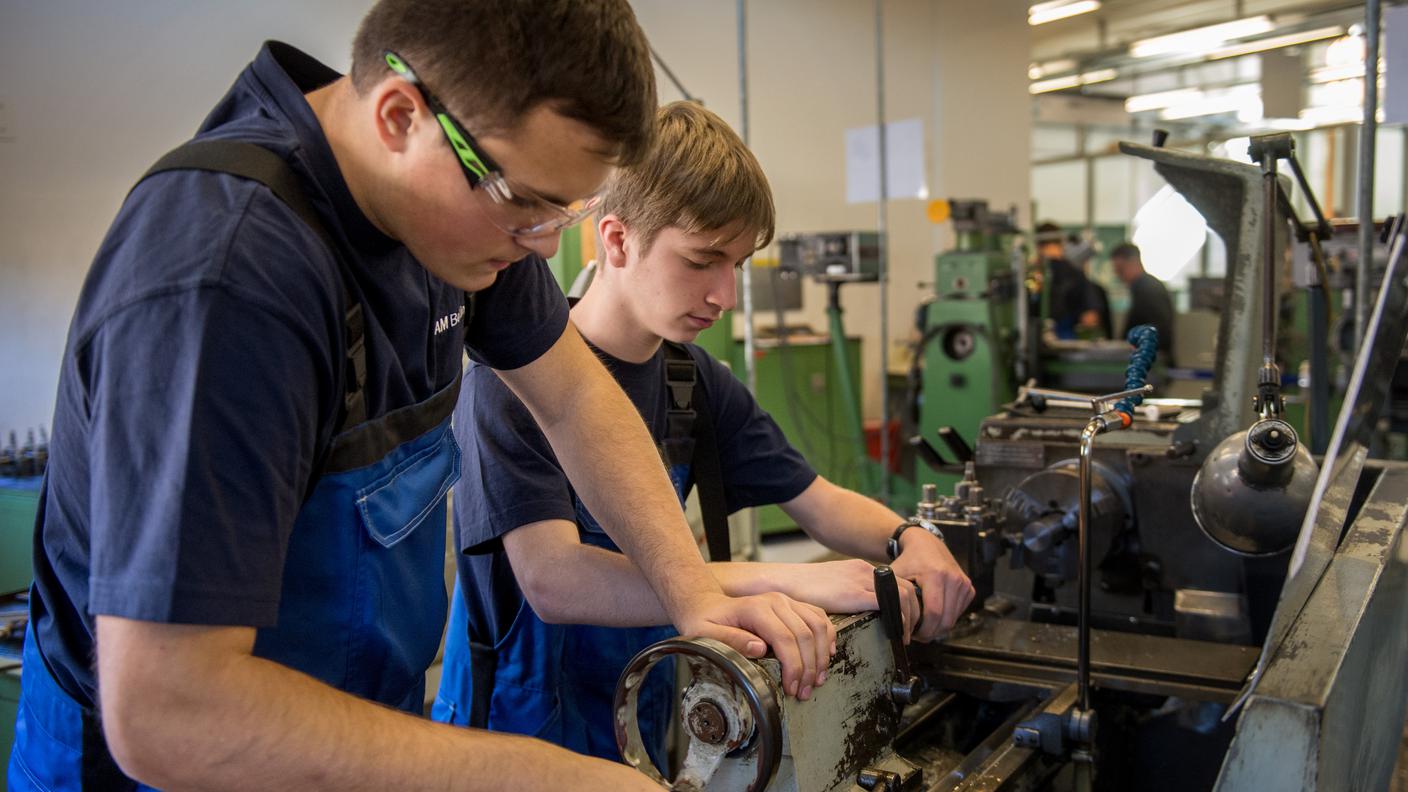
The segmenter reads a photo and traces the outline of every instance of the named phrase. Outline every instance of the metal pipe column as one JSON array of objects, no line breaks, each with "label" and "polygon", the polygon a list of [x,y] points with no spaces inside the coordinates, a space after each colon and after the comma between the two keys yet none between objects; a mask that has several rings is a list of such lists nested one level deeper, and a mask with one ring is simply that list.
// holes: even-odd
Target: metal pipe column
[{"label": "metal pipe column", "polygon": [[1276,368],[1275,355],[1278,311],[1276,269],[1277,208],[1278,204],[1277,159],[1275,152],[1268,151],[1264,153],[1263,172],[1263,204],[1266,209],[1263,225],[1264,243],[1263,270],[1262,367],[1265,372]]},{"label": "metal pipe column", "polygon": [[878,273],[880,328],[880,392],[881,396],[879,448],[880,462],[880,501],[886,505],[890,503],[889,437],[888,364],[888,247],[886,238],[888,189],[885,107],[883,10],[884,0],[875,0],[876,79],[877,83],[877,128],[879,163],[878,228]]},{"label": "metal pipe column", "polygon": [[[754,311],[752,281],[753,267],[753,257],[749,256],[742,269],[744,329],[744,353],[745,381],[750,393],[757,394],[755,351]],[[746,44],[746,0],[736,0],[738,52],[738,68],[740,99],[740,133],[745,146],[750,146],[749,129]]]},{"label": "metal pipe column", "polygon": [[[757,394],[756,351],[753,292],[753,258],[751,254],[745,261],[742,270],[742,294],[744,326],[744,355],[745,383],[750,394]],[[745,146],[750,148],[747,77],[746,0],[737,0],[736,8],[738,49],[738,69],[740,100],[740,133]],[[757,561],[760,543],[760,533],[756,508],[748,511],[748,549],[747,558]]]},{"label": "metal pipe column", "polygon": [[1091,461],[1094,439],[1105,427],[1105,421],[1098,414],[1086,426],[1081,433],[1079,446],[1078,491],[1079,499],[1078,522],[1078,652],[1077,663],[1078,709],[1083,712],[1089,711],[1090,669],[1090,607],[1092,565],[1090,561],[1090,541]]},{"label": "metal pipe column", "polygon": [[1373,194],[1378,95],[1377,84],[1381,15],[1380,0],[1367,0],[1365,14],[1365,65],[1363,111],[1358,158],[1359,265],[1355,280],[1355,355],[1363,348],[1369,312],[1369,281],[1373,250]]}]

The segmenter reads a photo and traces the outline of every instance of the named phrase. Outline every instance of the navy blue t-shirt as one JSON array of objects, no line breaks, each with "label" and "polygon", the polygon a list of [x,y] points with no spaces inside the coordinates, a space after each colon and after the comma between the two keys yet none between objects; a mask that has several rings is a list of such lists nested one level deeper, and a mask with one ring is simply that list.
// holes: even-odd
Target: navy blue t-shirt
[{"label": "navy blue t-shirt", "polygon": [[[458,566],[469,614],[471,636],[479,643],[494,644],[503,637],[524,602],[500,538],[520,526],[550,519],[578,522],[579,531],[599,532],[594,519],[578,520],[574,492],[550,445],[527,409],[489,368],[472,364],[467,370],[455,414],[454,431],[464,454],[461,480],[454,486],[454,520],[460,553]],[[789,501],[802,493],[818,475],[788,442],[779,427],[728,369],[694,344],[686,346],[695,363],[715,427],[728,511]],[[637,409],[658,444],[665,436],[669,393],[664,381],[664,349],[643,364],[629,363],[595,350]],[[600,534],[593,544],[610,544]]]},{"label": "navy blue t-shirt", "polygon": [[[315,460],[339,428],[345,339],[342,279],[337,261],[319,237],[263,185],[224,174],[181,170],[147,178],[129,194],[91,266],[72,321],[62,366],[48,471],[37,529],[33,610],[37,642],[59,684],[85,706],[94,702],[93,635],[96,614],[159,622],[270,627],[276,622],[288,536],[314,474]],[[425,400],[460,376],[462,352],[490,366],[511,370],[535,360],[560,337],[567,321],[567,306],[542,259],[528,258],[501,273],[493,286],[477,294],[468,317],[464,292],[433,277],[399,242],[382,234],[357,207],[305,95],[340,75],[288,45],[268,43],[207,118],[196,137],[245,140],[271,148],[291,164],[336,243],[353,281],[348,287],[364,307],[369,419]]]}]

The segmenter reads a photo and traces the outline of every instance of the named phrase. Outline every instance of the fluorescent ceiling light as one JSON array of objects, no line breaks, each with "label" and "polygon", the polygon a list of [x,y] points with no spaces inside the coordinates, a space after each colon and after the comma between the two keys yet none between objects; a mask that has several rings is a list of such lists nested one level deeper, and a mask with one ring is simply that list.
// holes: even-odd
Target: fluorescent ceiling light
[{"label": "fluorescent ceiling light", "polygon": [[1207,92],[1197,99],[1167,107],[1160,112],[1160,118],[1167,120],[1177,120],[1229,113],[1237,113],[1240,121],[1260,120],[1262,109],[1258,86],[1249,84],[1234,87],[1218,92]]},{"label": "fluorescent ceiling light", "polygon": [[1212,115],[1235,113],[1240,117],[1259,117],[1261,109],[1260,100],[1255,97],[1220,96],[1206,98],[1198,102],[1164,109],[1159,116],[1165,120],[1181,120]]},{"label": "fluorescent ceiling light", "polygon": [[1165,108],[1178,104],[1197,100],[1203,96],[1203,92],[1196,88],[1184,88],[1129,97],[1124,104],[1127,113],[1136,113]]},{"label": "fluorescent ceiling light", "polygon": [[1069,75],[1067,76],[1029,83],[1029,93],[1033,95],[1078,87],[1080,83],[1080,75]]},{"label": "fluorescent ceiling light", "polygon": [[1300,120],[1318,125],[1325,125],[1345,123],[1357,123],[1363,121],[1364,112],[1361,106],[1344,105],[1342,106],[1326,106],[1305,108],[1300,113]]},{"label": "fluorescent ceiling light", "polygon": [[1245,43],[1218,48],[1207,55],[1208,60],[1215,60],[1241,56],[1333,38],[1343,35],[1345,29],[1341,26],[1332,26],[1297,33],[1293,33],[1261,39]]},{"label": "fluorescent ceiling light", "polygon": [[[1362,79],[1365,75],[1365,66],[1363,62],[1317,68],[1311,71],[1309,75],[1309,82],[1316,84],[1326,83],[1354,79]],[[1384,72],[1384,63],[1381,59],[1379,73]]]},{"label": "fluorescent ceiling light", "polygon": [[1029,8],[1028,24],[1034,26],[1039,25],[1094,11],[1101,7],[1099,0],[1053,0],[1049,2],[1036,3]]},{"label": "fluorescent ceiling light", "polygon": [[1030,80],[1038,80],[1051,75],[1074,70],[1077,66],[1076,60],[1067,58],[1040,63],[1034,63],[1029,66],[1028,74]]},{"label": "fluorescent ceiling light", "polygon": [[1033,82],[1029,84],[1029,93],[1033,95],[1062,90],[1112,80],[1118,75],[1114,69],[1102,69],[1075,75],[1069,75],[1052,79]]},{"label": "fluorescent ceiling light", "polygon": [[1204,54],[1231,40],[1257,35],[1271,31],[1275,28],[1267,15],[1252,17],[1193,29],[1137,41],[1130,46],[1130,54],[1135,57],[1145,57],[1170,54]]}]

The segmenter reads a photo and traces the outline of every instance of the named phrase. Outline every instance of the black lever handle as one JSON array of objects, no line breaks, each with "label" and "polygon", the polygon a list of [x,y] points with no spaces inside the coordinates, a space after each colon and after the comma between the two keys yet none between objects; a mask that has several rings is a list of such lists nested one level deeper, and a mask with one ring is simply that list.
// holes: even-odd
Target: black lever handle
[{"label": "black lever handle", "polygon": [[923,461],[934,470],[942,470],[948,467],[936,450],[922,435],[914,435],[909,439],[909,443]]},{"label": "black lever handle", "polygon": [[942,426],[937,431],[939,437],[945,444],[960,466],[973,460],[973,450],[963,439],[952,426]]},{"label": "black lever handle", "polygon": [[886,635],[891,644],[897,669],[902,679],[907,679],[910,675],[909,661],[903,639],[903,620],[897,579],[892,569],[887,566],[879,566],[874,571],[874,582],[880,616]]}]

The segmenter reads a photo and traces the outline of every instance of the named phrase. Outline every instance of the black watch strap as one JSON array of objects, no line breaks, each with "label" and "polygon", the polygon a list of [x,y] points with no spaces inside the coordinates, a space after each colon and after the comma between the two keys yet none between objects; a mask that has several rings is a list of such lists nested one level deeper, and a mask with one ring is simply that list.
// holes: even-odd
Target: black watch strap
[{"label": "black watch strap", "polygon": [[907,520],[896,528],[888,540],[886,548],[887,554],[891,561],[896,560],[901,551],[900,542],[900,538],[903,533],[910,528],[921,527],[919,523],[912,520]]}]

